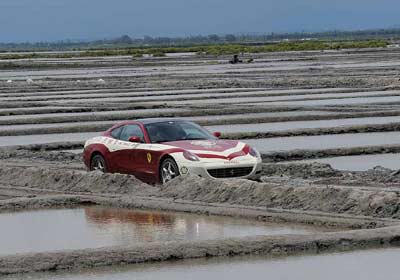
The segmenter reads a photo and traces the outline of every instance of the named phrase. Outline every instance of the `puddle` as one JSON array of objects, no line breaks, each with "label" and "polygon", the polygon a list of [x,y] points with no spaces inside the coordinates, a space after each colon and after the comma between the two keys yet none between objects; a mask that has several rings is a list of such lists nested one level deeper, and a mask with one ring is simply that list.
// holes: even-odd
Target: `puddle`
[{"label": "puddle", "polygon": [[[161,113],[182,112],[189,111],[185,109],[165,108],[161,108],[157,109],[151,108],[153,109],[147,109],[125,110],[111,111],[89,112],[82,112],[60,113],[54,113],[34,114],[30,115],[28,114],[18,115],[0,116],[1,121],[17,119],[37,119],[53,117],[64,117],[87,116],[98,116],[111,115],[124,114],[128,114],[133,113],[131,114]],[[46,108],[54,108],[52,107],[41,107]],[[58,108],[64,108],[63,106]],[[27,108],[23,108],[24,111]]]},{"label": "puddle", "polygon": [[317,232],[323,230],[318,228],[283,224],[272,224],[249,220],[215,216],[202,216],[198,215],[167,212],[127,210],[112,208],[89,207],[73,209],[57,209],[0,214],[1,235],[0,244],[0,255],[20,253],[51,251],[73,249],[94,248],[112,246],[126,246],[149,242],[161,242],[183,240],[187,241],[216,239],[248,236],[265,235],[302,234]]},{"label": "puddle", "polygon": [[103,125],[111,127],[116,123],[118,122],[115,121],[93,121],[88,122],[80,122],[58,123],[53,123],[33,124],[29,124],[7,125],[0,125],[0,131],[6,131],[13,130],[18,131],[32,129],[42,129],[44,130],[54,128],[67,128],[83,126],[98,125]]},{"label": "puddle", "polygon": [[353,171],[366,171],[373,168],[377,166],[381,166],[389,169],[396,170],[400,169],[400,154],[375,154],[371,155],[347,156],[337,157],[317,159],[301,161],[293,161],[287,163],[309,163],[316,162],[330,164],[333,168],[338,170]]},{"label": "puddle", "polygon": [[86,140],[96,136],[100,136],[101,132],[94,132],[92,133],[76,133],[54,134],[33,135],[21,136],[6,136],[0,137],[0,147],[13,146],[23,145],[40,144],[45,144],[61,142],[65,142],[86,141]]},{"label": "puddle", "polygon": [[[172,100],[168,101],[168,99],[176,99],[176,96],[168,97],[159,96],[154,98],[136,97],[106,97],[102,98],[80,99],[79,102],[123,102],[134,101],[141,102],[141,100],[152,103],[152,100],[159,100],[158,104],[162,101],[163,104],[174,105],[203,104],[231,104],[259,102],[269,102],[273,105],[280,102],[278,101],[290,100],[289,104],[297,100],[309,98],[318,100],[331,97],[332,98],[343,98],[354,99],[354,97],[361,97],[372,96],[382,94],[391,94],[387,92],[356,92],[354,93],[335,93],[313,94],[298,95],[278,96],[237,97],[233,98],[220,98],[223,97],[232,96],[232,93],[224,94],[212,94],[208,96],[203,95],[204,99],[198,100],[192,100],[176,101]],[[200,95],[180,95],[179,98],[185,98],[189,99],[192,97],[197,97]],[[236,96],[255,94],[255,92],[250,93],[235,93]],[[69,102],[71,100],[58,100],[59,103]],[[261,91],[260,95],[266,95],[267,93]],[[399,94],[397,91],[392,94]]]},{"label": "puddle", "polygon": [[132,92],[99,93],[77,94],[78,93],[62,95],[51,95],[36,97],[0,97],[0,101],[37,101],[41,103],[53,102],[57,102],[61,103],[73,101],[83,102],[100,101],[135,101],[139,102],[143,101],[174,100],[182,98],[190,99],[191,98],[205,98],[203,99],[219,97],[223,98],[229,96],[267,95],[268,95],[268,91],[251,91],[249,92],[245,91],[241,92],[237,91],[231,91],[227,90],[227,92],[210,92],[184,93],[176,92],[165,92],[165,94],[159,94]]},{"label": "puddle", "polygon": [[[116,88],[110,89],[90,89],[50,91],[28,92],[21,92],[16,94],[4,93],[0,93],[0,98],[7,97],[25,97],[32,96],[36,97],[41,96],[55,96],[64,95],[73,96],[83,94],[90,94],[111,93],[116,94],[130,92],[131,94],[144,95],[174,95],[196,93],[224,92],[253,91],[258,91],[263,89],[261,88],[228,88],[194,89],[172,89],[168,90],[157,88],[138,88],[134,90],[128,90],[124,89],[120,90]],[[331,89],[332,91],[345,90],[351,90],[349,89],[338,89],[334,88],[336,89]],[[327,89],[321,89],[322,91]]]},{"label": "puddle", "polygon": [[330,115],[337,114],[337,112],[317,111],[292,111],[288,112],[283,112],[261,113],[248,113],[244,114],[222,115],[217,115],[188,117],[184,117],[184,119],[194,120],[192,121],[207,119],[207,120],[222,119],[237,119],[260,118],[271,118],[284,117],[305,116]]},{"label": "puddle", "polygon": [[262,139],[256,139],[242,140],[245,142],[253,146],[262,152],[287,151],[301,149],[312,150],[325,149],[342,148],[361,147],[387,145],[398,145],[400,142],[400,132],[384,132],[380,133],[369,133],[347,134],[332,135],[310,136],[282,137]]},{"label": "puddle", "polygon": [[[341,253],[325,254],[310,256],[297,256],[281,258],[251,257],[217,258],[145,264],[139,264],[127,266],[89,270],[73,273],[33,274],[25,277],[32,280],[46,279],[67,280],[81,280],[85,279],[98,280],[139,280],[150,279],[154,280],[185,279],[197,280],[212,279],[227,279],[234,280],[252,279],[273,279],[286,280],[290,279],[303,280],[315,280],[362,279],[374,279],[399,280],[399,274],[397,268],[400,253],[400,249],[380,249]],[[18,275],[4,278],[8,280],[20,279]]]},{"label": "puddle", "polygon": [[62,110],[66,109],[71,110],[75,109],[78,110],[82,108],[83,107],[79,107],[61,106],[45,106],[39,107],[41,106],[37,106],[35,107],[29,107],[11,108],[2,108],[1,107],[0,112],[9,112],[10,114],[14,112],[15,111],[33,111],[31,112],[46,110]]},{"label": "puddle", "polygon": [[[352,97],[367,96],[385,94],[398,94],[398,91],[394,91],[348,92],[343,93],[337,92],[332,93],[306,92],[301,93],[289,92],[278,92],[280,94],[276,96],[277,92],[267,90],[257,91],[249,91],[245,90],[241,91],[237,91],[226,90],[221,92],[216,90],[215,92],[206,91],[200,92],[190,93],[175,91],[158,94],[138,92],[89,93],[58,95],[54,95],[27,97],[0,97],[1,101],[19,101],[17,100],[32,101],[51,102],[56,101],[62,103],[77,99],[86,102],[108,101],[112,102],[129,101],[145,102],[160,101],[172,102],[174,104],[186,104],[193,103],[192,98],[202,98],[195,101],[201,103],[213,103],[212,99],[222,103],[228,102],[229,103],[235,102],[237,98],[246,99],[250,100],[244,102],[254,102],[255,100],[266,101],[297,100],[307,98],[313,98],[317,99],[321,98]],[[181,99],[188,99],[184,101]]]},{"label": "puddle", "polygon": [[356,98],[334,99],[318,100],[296,101],[285,101],[265,103],[253,103],[247,104],[248,106],[259,105],[266,106],[264,105],[281,106],[317,106],[346,105],[369,104],[380,104],[396,102],[400,102],[400,96],[388,96],[384,97],[368,97]]},{"label": "puddle", "polygon": [[340,119],[328,120],[306,121],[284,122],[268,123],[246,124],[228,125],[212,126],[206,127],[210,130],[214,132],[216,131],[228,133],[255,132],[264,132],[281,131],[301,129],[322,128],[329,128],[351,126],[359,125],[380,124],[386,124],[396,122],[400,122],[400,116],[396,116],[394,117],[380,117],[360,118]]}]

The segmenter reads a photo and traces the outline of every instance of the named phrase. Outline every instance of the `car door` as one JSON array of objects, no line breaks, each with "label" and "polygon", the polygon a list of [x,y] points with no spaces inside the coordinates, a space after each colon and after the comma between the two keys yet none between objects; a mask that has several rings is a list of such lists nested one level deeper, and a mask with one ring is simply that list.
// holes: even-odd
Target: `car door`
[{"label": "car door", "polygon": [[110,152],[107,156],[108,167],[110,172],[125,173],[126,173],[121,163],[122,161],[122,155],[126,152],[125,149],[126,147],[120,144],[124,144],[120,141],[120,136],[124,126],[119,126],[111,131],[111,136],[114,140],[110,140],[109,146],[108,148]]},{"label": "car door", "polygon": [[[119,144],[122,148],[118,156],[118,162],[117,164],[122,173],[132,174],[133,175],[138,176],[139,158],[139,153],[140,149],[144,142],[144,134],[140,126],[136,124],[128,124],[123,127],[121,132],[119,136]],[[129,137],[136,136],[141,138],[141,143],[133,143],[129,142]]]}]

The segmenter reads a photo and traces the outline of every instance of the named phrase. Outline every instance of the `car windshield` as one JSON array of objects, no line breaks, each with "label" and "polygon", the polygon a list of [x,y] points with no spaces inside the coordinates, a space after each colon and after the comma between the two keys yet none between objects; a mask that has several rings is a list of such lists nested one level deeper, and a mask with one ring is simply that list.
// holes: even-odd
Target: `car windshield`
[{"label": "car windshield", "polygon": [[151,142],[156,143],[177,141],[188,140],[202,140],[217,139],[207,131],[198,125],[194,123],[186,121],[167,121],[165,122],[161,122],[146,124],[145,127],[148,133]]}]

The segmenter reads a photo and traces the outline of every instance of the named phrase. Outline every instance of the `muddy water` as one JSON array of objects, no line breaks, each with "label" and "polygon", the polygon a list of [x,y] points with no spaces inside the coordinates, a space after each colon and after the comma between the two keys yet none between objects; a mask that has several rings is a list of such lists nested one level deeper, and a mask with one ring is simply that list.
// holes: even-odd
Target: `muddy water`
[{"label": "muddy water", "polygon": [[[398,280],[399,276],[397,267],[400,256],[400,249],[383,249],[308,256],[298,256],[283,258],[242,257],[228,258],[220,258],[205,260],[192,260],[176,262],[170,262],[151,264],[140,264],[123,267],[117,267],[77,272],[79,273],[38,274],[34,274],[26,277],[33,280],[39,279],[74,280],[90,279],[95,280],[126,280],[134,279],[139,280],[150,279],[154,280],[185,279],[199,280],[210,279],[226,279],[235,280],[252,279],[266,279],[287,280],[291,279],[302,280],[370,279]],[[20,279],[17,275],[4,278],[8,280]]]},{"label": "muddy water", "polygon": [[47,106],[39,107],[41,106],[37,106],[35,107],[31,107],[13,108],[2,108],[1,107],[0,112],[9,112],[11,113],[16,110],[33,111],[31,112],[38,111],[45,109],[49,110],[66,109],[79,109],[83,107],[81,106],[82,107],[59,106]]},{"label": "muddy water", "polygon": [[[83,112],[61,113],[57,113],[35,114],[30,115],[28,114],[20,115],[0,116],[1,121],[17,119],[36,119],[54,117],[59,117],[82,116],[101,116],[108,115],[125,114],[129,114],[131,113],[137,115],[137,114],[158,113],[184,112],[189,110],[184,109],[166,108],[159,108],[155,109],[153,108],[151,109],[141,109],[131,110],[111,111],[89,112]],[[52,107],[41,107],[44,108],[54,108]],[[65,108],[63,107],[59,107],[60,109]],[[32,108],[35,109],[37,108]]]},{"label": "muddy water", "polygon": [[304,149],[310,150],[323,149],[343,148],[388,145],[396,145],[400,143],[400,132],[384,132],[380,133],[368,133],[348,134],[332,135],[312,136],[282,137],[263,139],[253,139],[245,140],[243,141],[253,146],[262,152],[287,151],[291,150]]},{"label": "muddy water", "polygon": [[94,93],[86,94],[72,94],[60,95],[50,95],[38,97],[0,97],[0,101],[18,101],[22,100],[27,101],[33,101],[50,102],[57,101],[62,103],[77,99],[84,102],[97,101],[119,101],[123,100],[132,101],[136,101],[149,100],[153,101],[162,100],[166,100],[170,99],[175,100],[178,98],[187,98],[187,99],[195,97],[204,98],[224,97],[229,96],[234,96],[261,95],[268,95],[268,92],[263,91],[259,92],[260,91],[246,92],[229,91],[227,92],[215,92],[209,93],[209,92],[188,94],[171,92],[172,94],[161,95],[148,93],[125,92],[119,93],[102,93],[98,94]]},{"label": "muddy water", "polygon": [[[185,112],[190,111],[186,109],[164,108],[166,109],[147,109],[129,110],[113,111],[91,112],[58,113],[48,114],[19,115],[7,116],[0,116],[0,121],[5,121],[17,119],[36,119],[56,117],[63,117],[67,118],[73,116],[73,117],[78,116],[104,116],[109,115],[128,114],[141,115],[139,114],[160,113]],[[316,111],[295,111],[291,112],[283,112],[261,113],[236,114],[228,115],[210,115],[206,116],[184,117],[181,118],[192,120],[201,120],[206,119],[210,120],[223,118],[228,119],[232,119],[236,118],[241,119],[247,118],[276,117],[287,117],[300,116],[323,115],[328,115],[337,114],[336,112]]]},{"label": "muddy water", "polygon": [[400,116],[394,117],[379,117],[363,118],[341,119],[329,120],[307,121],[286,122],[268,123],[246,124],[231,125],[209,126],[208,129],[212,131],[218,131],[228,133],[251,132],[265,132],[280,131],[301,129],[316,128],[326,128],[341,127],[357,125],[384,124],[396,122],[400,122]]},{"label": "muddy water", "polygon": [[100,132],[94,132],[92,133],[76,133],[54,134],[33,135],[23,136],[8,136],[0,137],[0,147],[13,146],[23,145],[38,144],[44,144],[61,142],[80,141],[84,141],[93,137],[98,136],[102,133]]},{"label": "muddy water", "polygon": [[267,224],[262,222],[222,217],[203,216],[165,212],[127,210],[111,208],[89,207],[74,209],[59,209],[0,214],[0,221],[1,234],[0,243],[0,255],[28,252],[38,252],[71,249],[94,248],[109,246],[127,246],[147,242],[158,242],[182,240],[202,240],[262,235],[305,234],[319,231],[315,228],[289,225]]},{"label": "muddy water", "polygon": [[[51,102],[52,101],[66,102],[72,99],[78,99],[85,102],[108,101],[114,102],[123,101],[162,101],[171,101],[181,99],[188,99],[187,101],[174,101],[173,104],[187,104],[192,102],[189,99],[193,98],[199,98],[198,103],[210,103],[209,99],[216,100],[219,102],[227,102],[231,103],[230,98],[234,97],[235,98],[245,97],[250,100],[245,102],[253,102],[255,97],[253,96],[259,96],[257,100],[264,101],[296,100],[308,98],[316,98],[314,99],[325,98],[354,97],[367,96],[378,96],[382,94],[388,95],[391,94],[399,94],[399,91],[373,91],[369,92],[327,93],[315,93],[297,94],[290,92],[287,94],[283,93],[278,96],[270,96],[271,94],[275,95],[273,91],[250,91],[244,90],[243,92],[226,90],[221,92],[208,92],[186,93],[172,92],[172,94],[160,94],[128,92],[119,93],[83,94],[77,94],[58,96],[60,95],[50,95],[39,97],[0,97],[0,101],[14,101],[18,100]],[[218,98],[226,98],[231,97],[227,100],[219,101]]]},{"label": "muddy water", "polygon": [[256,103],[245,104],[249,106],[256,105],[261,105],[266,106],[264,105],[283,106],[323,106],[342,105],[346,105],[369,104],[380,104],[396,102],[400,102],[400,96],[388,96],[384,97],[360,97],[356,98],[334,99],[317,100],[297,101],[298,100],[290,101],[283,101],[264,103],[260,102]]},{"label": "muddy water", "polygon": [[[137,88],[133,90],[129,90],[130,94],[145,95],[174,95],[194,93],[221,92],[227,92],[250,91],[258,91],[263,89],[261,88],[226,88],[204,89],[180,89],[168,90],[157,88],[151,88],[148,87],[144,88]],[[111,89],[84,89],[68,90],[50,91],[30,92],[8,93],[0,93],[0,97],[14,97],[45,96],[71,95],[73,96],[83,94],[90,94],[109,93],[113,92],[114,94],[123,93],[121,92],[127,93],[126,89],[121,90],[117,88]],[[328,90],[333,92],[342,91],[348,91],[351,89],[339,88],[332,89],[322,89],[319,91],[324,92]],[[282,92],[284,93],[288,91],[296,93],[299,90],[283,90]],[[279,93],[282,91],[271,91],[275,93],[277,92]],[[311,92],[316,91],[314,90],[310,90]]]},{"label": "muddy water", "polygon": [[0,125],[0,131],[4,131],[13,130],[18,131],[30,129],[40,129],[61,128],[66,128],[82,126],[99,125],[103,125],[111,127],[118,121],[97,121],[95,122],[77,122],[61,123],[57,123],[31,124],[7,125]]},{"label": "muddy water", "polygon": [[302,161],[296,161],[290,163],[307,163],[316,162],[330,164],[334,168],[338,170],[353,171],[366,171],[373,168],[377,166],[382,166],[382,167],[394,170],[400,170],[400,154],[375,154],[373,155],[347,156],[317,159]]},{"label": "muddy water", "polygon": [[[295,101],[303,99],[317,99],[315,100],[326,98],[348,98],[353,99],[356,97],[378,96],[381,94],[390,94],[387,92],[357,92],[357,93],[311,94],[300,95],[292,96],[293,95],[285,96],[266,96],[248,97],[222,98],[234,95],[240,96],[243,95],[250,95],[247,93],[237,93],[219,94],[203,95],[204,99],[194,101],[189,99],[200,95],[181,95],[177,98],[186,98],[189,100],[179,101],[173,101],[178,97],[174,96],[159,96],[150,98],[142,97],[112,97],[81,99],[75,102],[139,102],[143,101],[152,103],[153,100],[157,105],[161,102],[170,105],[186,105],[195,103],[198,104],[234,104],[258,102],[271,102],[272,104],[279,103],[278,101],[292,100]],[[71,102],[71,100],[65,99],[66,100],[48,101],[53,103],[56,102],[60,104]],[[396,91],[391,94],[400,94]],[[261,92],[261,95],[266,93]],[[254,95],[254,92],[250,94]],[[43,101],[45,104],[47,101]]]}]

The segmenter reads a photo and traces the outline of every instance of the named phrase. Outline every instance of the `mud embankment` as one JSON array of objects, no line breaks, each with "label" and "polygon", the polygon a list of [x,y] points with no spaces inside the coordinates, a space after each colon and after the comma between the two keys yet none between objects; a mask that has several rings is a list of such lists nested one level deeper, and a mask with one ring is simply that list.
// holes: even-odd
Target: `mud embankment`
[{"label": "mud embankment", "polygon": [[154,197],[193,202],[239,205],[254,207],[264,207],[268,209],[281,209],[305,211],[316,211],[333,214],[342,214],[383,218],[400,218],[400,196],[399,192],[382,189],[373,189],[353,188],[337,186],[300,184],[296,187],[269,183],[261,183],[244,180],[211,180],[198,177],[194,175],[178,178],[167,186],[148,186],[130,175],[88,173],[83,171],[51,170],[33,167],[29,168],[9,167],[2,167],[0,171],[0,180],[10,186],[35,189],[49,190],[72,194],[128,194],[133,196]]},{"label": "mud embankment", "polygon": [[129,175],[115,174],[105,174],[94,172],[63,170],[56,170],[32,167],[28,168],[13,167],[9,168],[0,168],[0,178],[9,186],[56,191],[66,193],[119,194],[151,195],[157,189],[148,185]]},{"label": "mud embankment", "polygon": [[22,162],[28,162],[40,160],[40,161],[57,162],[70,164],[72,163],[76,164],[77,163],[82,164],[82,154],[76,154],[76,153],[61,151],[64,150],[68,150],[83,149],[83,142],[65,142],[63,143],[35,144],[23,146],[15,146],[8,148],[0,148],[0,160],[18,160]]},{"label": "mud embankment", "polygon": [[320,150],[303,150],[281,151],[273,152],[262,154],[263,162],[279,162],[297,160],[301,160],[332,157],[343,156],[368,155],[377,154],[400,153],[400,145],[382,145],[380,146],[357,147],[345,148],[340,148]]},{"label": "mud embankment", "polygon": [[381,190],[366,190],[359,188],[347,188],[338,186],[316,185],[293,187],[272,185],[265,183],[250,182],[246,180],[228,181],[209,180],[195,177],[178,178],[174,183],[162,191],[162,197],[171,197],[175,199],[180,199],[210,203],[224,203],[282,209],[296,209],[306,211],[318,211],[328,213],[348,214],[355,215],[370,216],[384,218],[400,218],[400,210],[398,206],[400,202],[400,193]]}]

